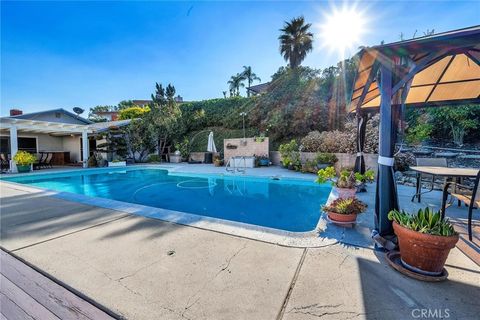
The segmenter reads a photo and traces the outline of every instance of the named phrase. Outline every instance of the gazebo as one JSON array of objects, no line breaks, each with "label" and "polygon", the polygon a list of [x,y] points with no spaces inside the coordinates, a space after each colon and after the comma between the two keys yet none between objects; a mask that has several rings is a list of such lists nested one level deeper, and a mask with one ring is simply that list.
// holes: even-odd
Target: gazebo
[{"label": "gazebo", "polygon": [[355,170],[359,172],[365,172],[365,165],[363,154],[367,113],[380,111],[380,133],[375,215],[375,226],[380,235],[387,238],[393,234],[392,226],[387,217],[388,211],[399,207],[393,169],[396,134],[406,106],[421,107],[452,106],[463,104],[480,103],[480,25],[458,30],[377,46],[364,48],[359,52],[359,64],[351,98],[350,111],[356,113],[357,121],[357,154]]}]

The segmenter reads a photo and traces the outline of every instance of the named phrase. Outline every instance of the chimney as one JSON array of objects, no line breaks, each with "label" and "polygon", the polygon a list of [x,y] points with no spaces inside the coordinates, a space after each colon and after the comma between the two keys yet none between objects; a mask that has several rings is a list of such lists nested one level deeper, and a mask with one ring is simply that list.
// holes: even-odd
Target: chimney
[{"label": "chimney", "polygon": [[22,115],[23,113],[23,111],[19,109],[10,109],[10,116],[15,116]]}]

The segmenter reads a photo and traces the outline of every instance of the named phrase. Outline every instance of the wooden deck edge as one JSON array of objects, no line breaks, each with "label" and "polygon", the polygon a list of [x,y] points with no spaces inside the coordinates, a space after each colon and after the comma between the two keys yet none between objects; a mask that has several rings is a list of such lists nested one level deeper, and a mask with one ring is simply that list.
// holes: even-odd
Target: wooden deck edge
[{"label": "wooden deck edge", "polygon": [[81,299],[89,303],[100,310],[104,312],[108,315],[115,319],[122,320],[126,320],[126,318],[118,314],[79,291],[41,269],[14,253],[8,250],[0,245],[0,250],[6,253],[19,261],[53,282],[67,290]]}]

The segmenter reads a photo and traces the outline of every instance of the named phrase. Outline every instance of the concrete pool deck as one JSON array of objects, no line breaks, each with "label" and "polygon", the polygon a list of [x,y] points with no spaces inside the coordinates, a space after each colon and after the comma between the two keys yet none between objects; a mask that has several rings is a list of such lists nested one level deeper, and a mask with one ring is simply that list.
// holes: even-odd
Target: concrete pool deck
[{"label": "concrete pool deck", "polygon": [[[55,198],[41,193],[30,193],[0,181],[1,201],[1,246],[118,314],[131,319],[390,319],[415,319],[425,309],[449,314],[452,319],[476,319],[480,311],[480,268],[457,249],[452,250],[446,265],[450,275],[448,281],[441,283],[424,283],[403,276],[389,267],[384,260],[383,254],[370,249],[371,242],[366,232],[372,217],[370,212],[361,217],[363,222],[354,229],[332,227],[325,230],[343,242],[320,248],[291,248],[176,224]],[[399,188],[401,206],[417,205],[406,200],[414,189]],[[435,205],[439,202],[438,192],[425,197],[423,202]],[[466,210],[462,208],[452,208],[451,214],[465,219]],[[373,193],[360,194],[361,199],[372,201]]]}]

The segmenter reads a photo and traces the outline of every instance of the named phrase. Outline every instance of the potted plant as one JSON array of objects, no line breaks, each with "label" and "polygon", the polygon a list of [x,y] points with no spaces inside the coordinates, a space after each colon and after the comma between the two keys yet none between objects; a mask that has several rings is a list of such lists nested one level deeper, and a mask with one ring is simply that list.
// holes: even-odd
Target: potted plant
[{"label": "potted plant", "polygon": [[399,245],[402,264],[413,271],[435,276],[441,274],[450,250],[454,248],[459,238],[452,225],[447,219],[442,220],[440,211],[435,212],[428,207],[420,210],[415,214],[410,214],[404,211],[393,210],[389,212],[388,217],[393,223],[394,231],[398,238]]},{"label": "potted plant", "polygon": [[355,197],[356,191],[356,181],[355,176],[353,171],[345,170],[341,170],[340,174],[336,180],[333,179],[336,177],[336,173],[335,168],[331,166],[324,169],[320,169],[317,173],[317,183],[324,183],[329,180],[332,181],[339,198],[348,198]]},{"label": "potted plant", "polygon": [[223,159],[219,156],[218,155],[216,156],[215,157],[213,162],[216,167],[220,167],[224,165],[224,159]]},{"label": "potted plant", "polygon": [[358,172],[355,173],[355,177],[357,184],[357,192],[366,192],[366,183],[372,183],[374,180],[375,174],[373,170],[369,169],[363,174],[362,174]]},{"label": "potted plant", "polygon": [[18,172],[21,173],[30,172],[31,170],[32,164],[36,162],[37,161],[36,157],[32,154],[25,151],[18,151],[13,158],[14,163],[15,162],[17,169]]},{"label": "potted plant", "polygon": [[334,166],[334,165],[338,160],[338,159],[335,154],[331,153],[317,153],[315,158],[316,164],[317,169],[324,169],[330,166]]},{"label": "potted plant", "polygon": [[351,198],[339,198],[333,201],[328,205],[323,206],[322,210],[327,213],[330,220],[334,222],[347,223],[352,223],[356,221],[357,215],[366,211],[367,205],[361,201],[353,197]]}]

